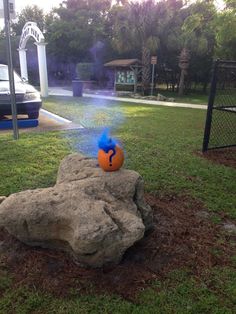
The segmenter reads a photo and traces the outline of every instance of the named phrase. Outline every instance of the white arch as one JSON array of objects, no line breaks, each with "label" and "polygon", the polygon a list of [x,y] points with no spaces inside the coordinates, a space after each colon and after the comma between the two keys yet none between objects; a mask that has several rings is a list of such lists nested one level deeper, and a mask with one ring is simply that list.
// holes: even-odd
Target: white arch
[{"label": "white arch", "polygon": [[27,22],[23,27],[18,50],[19,52],[20,65],[21,71],[21,77],[27,80],[28,80],[27,61],[26,56],[26,52],[27,50],[25,49],[27,42],[30,37],[34,38],[36,42],[35,43],[37,47],[38,58],[39,70],[40,82],[41,94],[44,98],[48,96],[48,80],[47,73],[46,50],[46,46],[45,39],[43,34],[40,30],[35,22]]}]

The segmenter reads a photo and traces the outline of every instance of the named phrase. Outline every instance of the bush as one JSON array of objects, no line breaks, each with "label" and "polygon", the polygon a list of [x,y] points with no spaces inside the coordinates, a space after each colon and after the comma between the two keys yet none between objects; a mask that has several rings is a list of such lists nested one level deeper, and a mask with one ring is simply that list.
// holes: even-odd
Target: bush
[{"label": "bush", "polygon": [[93,75],[93,63],[78,63],[76,66],[76,78],[82,80],[86,81],[91,80]]}]

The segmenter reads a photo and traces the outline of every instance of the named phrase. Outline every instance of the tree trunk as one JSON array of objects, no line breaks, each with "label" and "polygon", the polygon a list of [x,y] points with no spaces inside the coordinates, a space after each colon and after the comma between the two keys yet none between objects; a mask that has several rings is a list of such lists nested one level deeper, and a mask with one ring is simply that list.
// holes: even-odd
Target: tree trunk
[{"label": "tree trunk", "polygon": [[179,84],[179,93],[178,91],[179,96],[182,96],[184,92],[185,82],[185,77],[187,74],[187,69],[189,68],[189,64],[190,56],[188,49],[184,48],[183,48],[180,55],[179,60],[179,66],[181,70],[181,72]]},{"label": "tree trunk", "polygon": [[142,62],[143,66],[142,71],[142,87],[143,93],[144,95],[148,95],[150,86],[151,73],[150,68],[150,50],[144,46],[142,48]]},{"label": "tree trunk", "polygon": [[203,93],[206,94],[207,92],[208,81],[204,81],[203,88]]},{"label": "tree trunk", "polygon": [[185,70],[182,69],[181,72],[179,84],[179,90],[178,95],[181,96],[183,95],[184,91],[184,84]]}]

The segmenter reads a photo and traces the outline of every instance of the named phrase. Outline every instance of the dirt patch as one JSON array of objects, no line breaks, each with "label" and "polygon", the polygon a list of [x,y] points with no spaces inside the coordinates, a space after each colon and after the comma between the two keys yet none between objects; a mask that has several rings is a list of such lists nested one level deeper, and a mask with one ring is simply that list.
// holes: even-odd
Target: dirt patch
[{"label": "dirt patch", "polygon": [[42,291],[47,291],[58,296],[65,296],[69,294],[96,293],[102,294],[106,293],[119,295],[129,300],[134,300],[137,293],[148,285],[154,279],[162,280],[170,271],[184,267],[188,268],[193,275],[200,276],[203,271],[217,265],[229,265],[229,258],[233,248],[228,246],[230,236],[222,232],[220,226],[211,223],[206,210],[200,202],[188,196],[177,196],[157,198],[151,195],[146,195],[146,199],[153,209],[154,213],[154,229],[139,242],[127,251],[121,263],[117,266],[111,265],[98,269],[86,269],[77,265],[67,256],[63,253],[45,249],[28,247],[16,240],[6,232],[1,229],[0,236],[0,249],[1,253],[0,262],[0,270],[4,266],[14,279],[14,287],[24,284],[30,287],[36,287]]},{"label": "dirt patch", "polygon": [[205,158],[215,163],[221,164],[226,166],[235,168],[236,170],[236,147],[232,147],[230,148],[218,149],[210,150],[204,153],[200,152],[197,152],[197,155]]}]

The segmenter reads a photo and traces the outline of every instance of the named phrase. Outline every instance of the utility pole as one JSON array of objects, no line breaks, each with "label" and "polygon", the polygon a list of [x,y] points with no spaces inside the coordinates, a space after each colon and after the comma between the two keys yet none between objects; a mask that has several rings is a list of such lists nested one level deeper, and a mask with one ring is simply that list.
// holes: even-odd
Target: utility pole
[{"label": "utility pole", "polygon": [[[11,43],[10,36],[10,9],[9,0],[3,0],[4,8],[4,20],[5,24],[6,42],[7,53],[8,65],[9,82],[10,92],[11,108],[12,114],[13,132],[13,136],[15,140],[19,139],[18,125],[17,122],[17,112],[16,105],[15,88],[14,75],[12,57]],[[11,10],[13,9],[15,8],[11,8]]]}]

